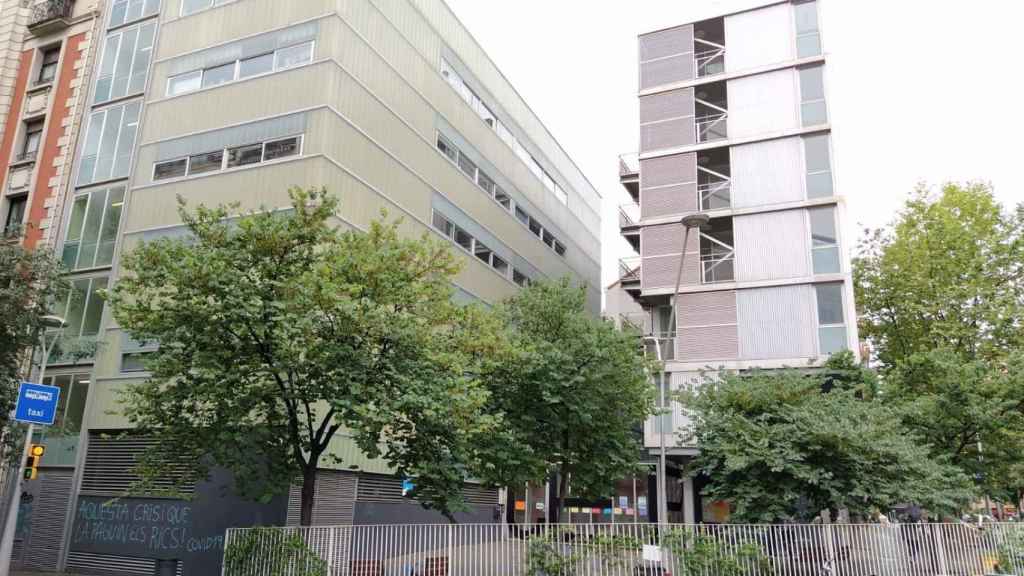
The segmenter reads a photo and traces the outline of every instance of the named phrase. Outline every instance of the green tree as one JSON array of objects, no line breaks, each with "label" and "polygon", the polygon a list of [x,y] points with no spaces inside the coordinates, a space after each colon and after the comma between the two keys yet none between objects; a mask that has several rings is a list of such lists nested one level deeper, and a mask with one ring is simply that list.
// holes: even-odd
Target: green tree
[{"label": "green tree", "polygon": [[487,438],[482,445],[480,477],[493,484],[511,486],[548,481],[555,483],[555,500],[547,511],[552,522],[557,522],[561,502],[570,489],[581,496],[606,496],[614,482],[635,471],[640,448],[636,431],[646,417],[654,412],[654,393],[649,372],[654,367],[643,357],[637,333],[618,330],[612,323],[592,316],[586,311],[584,289],[563,281],[533,284],[503,304],[498,312],[506,327],[510,344],[502,356],[492,358],[488,376],[491,393],[487,411],[504,417],[504,430]]},{"label": "green tree", "polygon": [[[41,318],[47,314],[51,303],[60,301],[67,294],[68,284],[62,277],[59,264],[47,250],[27,250],[15,239],[0,239],[0,316],[3,320],[0,324],[0,427],[7,431],[11,425],[10,416],[13,410],[19,381],[29,378],[32,353],[45,329]],[[17,438],[11,434],[4,434],[2,450],[6,457],[12,447],[17,454]]]},{"label": "green tree", "polygon": [[921,185],[911,196],[893,224],[873,231],[861,243],[853,266],[861,336],[869,339],[881,365],[887,369],[914,355],[942,348],[964,359],[999,357],[1023,343],[1020,327],[1024,317],[1024,301],[1021,297],[1024,280],[1024,204],[1008,214],[995,199],[988,185],[973,183],[965,185],[945,184],[937,196]]},{"label": "green tree", "polygon": [[[771,522],[786,519],[808,520],[823,510],[830,510],[833,519],[841,508],[864,516],[873,508],[886,509],[903,502],[917,503],[936,513],[956,509],[969,495],[967,478],[956,468],[932,456],[919,439],[909,433],[895,409],[863,395],[866,382],[854,382],[851,376],[861,372],[848,352],[831,357],[824,370],[789,370],[744,374],[723,374],[697,391],[680,395],[682,403],[695,412],[696,438],[702,450],[695,463],[695,472],[705,472],[710,480],[703,493],[707,497],[730,502],[734,521]],[[836,374],[847,376],[838,386]]]},{"label": "green tree", "polygon": [[201,479],[213,464],[231,469],[241,492],[257,499],[284,492],[296,476],[302,477],[301,524],[310,524],[318,465],[342,462],[330,444],[340,430],[352,436],[367,456],[384,458],[401,476],[416,477],[415,497],[448,515],[461,508],[462,472],[472,457],[472,436],[490,431],[496,420],[481,413],[488,396],[478,377],[480,360],[489,355],[485,317],[478,309],[453,305],[451,279],[460,267],[445,245],[428,239],[403,239],[397,223],[373,222],[366,232],[337,230],[332,223],[338,201],[324,192],[292,189],[292,210],[285,212],[258,211],[230,219],[228,209],[199,207],[191,214],[182,204],[180,213],[191,234],[188,239],[162,239],[140,245],[122,259],[126,273],[109,295],[116,320],[137,339],[159,341],[159,349],[147,364],[152,376],[144,383],[127,386],[122,399],[124,414],[139,432],[159,440],[141,468],[145,478],[167,477],[176,463],[189,462],[183,479]]}]

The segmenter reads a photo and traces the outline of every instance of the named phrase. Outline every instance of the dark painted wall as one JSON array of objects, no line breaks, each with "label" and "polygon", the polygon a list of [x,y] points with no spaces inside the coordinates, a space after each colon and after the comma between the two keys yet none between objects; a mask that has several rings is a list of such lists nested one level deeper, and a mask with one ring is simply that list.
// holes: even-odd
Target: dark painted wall
[{"label": "dark painted wall", "polygon": [[284,497],[275,498],[268,504],[260,504],[241,498],[231,491],[231,475],[223,470],[214,473],[209,481],[197,485],[193,500],[149,498],[122,498],[114,500],[104,496],[81,496],[77,502],[74,526],[71,537],[71,550],[102,554],[161,559],[177,559],[183,562],[183,575],[188,576],[216,576],[220,574],[226,528],[259,525],[284,525],[288,500]]},{"label": "dark painted wall", "polygon": [[[385,503],[357,501],[355,505],[354,516],[354,524],[446,524],[450,522],[437,511],[424,509],[419,503],[413,500],[406,502],[393,502]],[[501,522],[496,502],[494,506],[487,507],[477,506],[470,511],[455,514],[456,521],[460,524],[471,523],[488,523]]]}]

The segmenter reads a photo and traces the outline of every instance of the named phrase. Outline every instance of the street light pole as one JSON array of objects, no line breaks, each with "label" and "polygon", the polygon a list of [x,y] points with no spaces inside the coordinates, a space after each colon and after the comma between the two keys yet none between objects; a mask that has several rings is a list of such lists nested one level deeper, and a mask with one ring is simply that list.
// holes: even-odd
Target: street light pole
[{"label": "street light pole", "polygon": [[[26,461],[29,455],[34,429],[34,424],[29,424],[26,434],[22,457],[17,467],[17,475],[15,479],[11,499],[7,508],[7,515],[5,519],[4,529],[0,543],[0,576],[8,576],[11,571],[11,566],[14,537],[20,505],[21,491]],[[38,377],[39,383],[43,384],[48,359],[56,342],[61,338],[65,324],[65,319],[55,316],[48,315],[41,317],[43,328],[59,328],[47,346],[45,329],[40,336],[42,356],[40,360],[40,371]]]},{"label": "street light pole", "polygon": [[[671,296],[670,315],[670,326],[674,326],[672,343],[678,332],[677,320],[676,316],[678,295],[680,289],[690,229],[698,230],[707,225],[710,219],[709,215],[699,212],[682,217],[681,223],[684,228],[683,248],[681,252],[674,291]],[[659,470],[657,478],[658,500],[658,523],[667,523],[667,449],[663,413],[659,417],[659,442],[660,446],[659,463]],[[659,390],[660,406],[663,411],[666,407],[666,399],[665,388],[671,381],[667,371],[667,363],[663,357],[660,338],[656,337],[657,358],[661,367],[661,372]]]}]

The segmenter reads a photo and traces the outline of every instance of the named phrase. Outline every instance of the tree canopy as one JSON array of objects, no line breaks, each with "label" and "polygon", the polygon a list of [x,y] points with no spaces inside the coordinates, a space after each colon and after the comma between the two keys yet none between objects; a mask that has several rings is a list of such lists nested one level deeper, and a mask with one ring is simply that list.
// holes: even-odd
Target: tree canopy
[{"label": "tree canopy", "polygon": [[556,486],[556,501],[547,510],[552,521],[558,521],[559,503],[570,492],[587,497],[607,495],[616,480],[635,472],[640,448],[638,427],[654,410],[654,391],[649,379],[652,366],[642,355],[637,333],[618,330],[611,322],[594,317],[585,310],[585,291],[566,280],[533,284],[499,307],[498,317],[506,328],[510,344],[505,350],[505,356],[492,359],[488,379],[491,394],[487,411],[503,416],[503,429],[482,442],[481,477],[496,485],[517,486],[549,480]]},{"label": "tree canopy", "polygon": [[705,497],[731,502],[733,520],[743,522],[772,522],[782,520],[808,520],[823,510],[831,510],[833,519],[841,508],[865,517],[873,510],[886,510],[899,503],[917,503],[936,513],[954,510],[968,499],[970,485],[964,473],[929,453],[928,447],[906,429],[897,410],[864,392],[873,386],[871,373],[855,365],[849,352],[832,356],[823,370],[758,371],[747,374],[722,374],[693,392],[683,393],[680,400],[695,413],[695,435],[701,451],[695,462],[695,471],[706,473],[709,482],[702,491]]},{"label": "tree canopy", "polygon": [[472,462],[473,437],[493,431],[496,420],[482,411],[489,396],[478,375],[496,340],[488,336],[488,322],[479,309],[453,305],[451,280],[460,267],[447,245],[427,238],[411,239],[399,235],[399,222],[374,221],[366,231],[338,229],[333,217],[339,202],[321,190],[291,189],[292,210],[277,212],[262,210],[235,216],[229,207],[178,210],[191,235],[186,238],[164,238],[139,245],[121,261],[126,272],[109,295],[116,321],[136,339],[157,341],[160,347],[146,363],[151,375],[145,382],[128,386],[122,396],[123,412],[140,434],[151,435],[159,441],[142,468],[149,478],[166,474],[171,463],[189,462],[187,480],[206,475],[213,464],[231,469],[243,494],[264,498],[284,491],[297,476],[302,476],[301,524],[310,524],[318,464],[344,464],[329,446],[341,433],[351,436],[369,457],[381,456],[402,476],[417,478],[414,496],[448,515],[462,507],[461,488],[467,463]]}]

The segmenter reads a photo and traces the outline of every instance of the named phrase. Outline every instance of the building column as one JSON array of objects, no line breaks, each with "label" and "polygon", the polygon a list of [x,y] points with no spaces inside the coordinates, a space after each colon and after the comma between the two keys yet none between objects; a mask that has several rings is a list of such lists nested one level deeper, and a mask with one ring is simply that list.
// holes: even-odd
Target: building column
[{"label": "building column", "polygon": [[693,478],[687,475],[682,481],[682,487],[683,491],[682,498],[682,505],[684,517],[684,523],[688,524],[692,524],[696,523],[694,487]]}]

